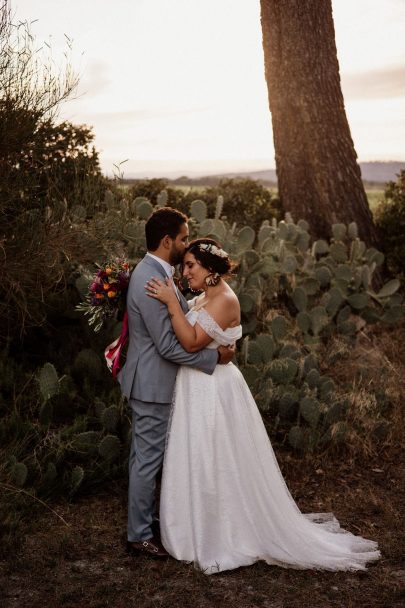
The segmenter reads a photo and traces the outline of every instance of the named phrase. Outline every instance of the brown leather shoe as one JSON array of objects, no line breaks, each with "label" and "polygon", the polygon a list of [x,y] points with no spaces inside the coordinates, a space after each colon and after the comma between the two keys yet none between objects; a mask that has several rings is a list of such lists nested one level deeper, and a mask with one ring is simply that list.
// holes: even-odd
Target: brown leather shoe
[{"label": "brown leather shoe", "polygon": [[166,558],[170,557],[168,553],[155,537],[151,537],[153,538],[142,541],[133,542],[127,541],[127,552],[133,555],[143,555],[159,559]]}]

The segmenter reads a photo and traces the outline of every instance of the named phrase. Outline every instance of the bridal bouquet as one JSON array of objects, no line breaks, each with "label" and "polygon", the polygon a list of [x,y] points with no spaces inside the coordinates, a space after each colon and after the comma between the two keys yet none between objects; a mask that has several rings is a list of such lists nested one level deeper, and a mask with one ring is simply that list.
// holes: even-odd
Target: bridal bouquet
[{"label": "bridal bouquet", "polygon": [[124,260],[111,260],[102,266],[98,266],[98,270],[93,277],[89,286],[89,290],[83,302],[76,306],[76,309],[82,312],[89,317],[88,320],[89,325],[93,326],[96,332],[100,330],[105,320],[114,316],[125,299],[130,277],[129,263]]}]

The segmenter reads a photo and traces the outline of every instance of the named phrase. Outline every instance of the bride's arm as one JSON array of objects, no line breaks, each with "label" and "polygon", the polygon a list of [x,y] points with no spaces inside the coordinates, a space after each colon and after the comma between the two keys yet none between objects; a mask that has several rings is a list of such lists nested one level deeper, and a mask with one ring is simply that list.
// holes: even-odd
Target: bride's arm
[{"label": "bride's arm", "polygon": [[173,328],[177,338],[180,343],[185,350],[190,353],[196,352],[206,347],[213,340],[198,324],[192,325],[188,322],[182,309],[171,282],[168,278],[165,285],[162,281],[155,279],[151,279],[145,287],[149,296],[158,299],[166,304]]}]

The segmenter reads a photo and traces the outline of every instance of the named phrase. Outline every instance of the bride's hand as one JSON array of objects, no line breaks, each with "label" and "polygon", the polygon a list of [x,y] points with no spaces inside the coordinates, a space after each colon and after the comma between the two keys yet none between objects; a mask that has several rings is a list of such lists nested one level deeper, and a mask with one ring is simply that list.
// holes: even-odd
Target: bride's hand
[{"label": "bride's hand", "polygon": [[174,300],[173,299],[177,300],[174,286],[173,281],[168,278],[164,282],[154,277],[149,280],[145,286],[146,291],[147,295],[151,297],[159,300],[167,305]]}]

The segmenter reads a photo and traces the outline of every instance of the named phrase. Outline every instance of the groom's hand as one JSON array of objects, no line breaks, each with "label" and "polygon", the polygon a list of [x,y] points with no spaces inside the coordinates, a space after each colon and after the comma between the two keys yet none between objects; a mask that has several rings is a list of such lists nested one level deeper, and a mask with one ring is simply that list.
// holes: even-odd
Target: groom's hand
[{"label": "groom's hand", "polygon": [[236,348],[235,344],[230,346],[219,346],[218,351],[218,363],[221,364],[228,364],[233,358],[235,354]]}]

